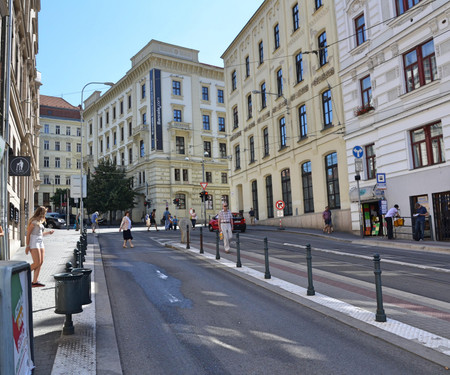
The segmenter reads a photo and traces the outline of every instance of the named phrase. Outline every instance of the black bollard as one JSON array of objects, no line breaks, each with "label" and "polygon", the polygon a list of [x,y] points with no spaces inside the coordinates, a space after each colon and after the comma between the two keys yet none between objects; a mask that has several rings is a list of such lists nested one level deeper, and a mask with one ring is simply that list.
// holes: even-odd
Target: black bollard
[{"label": "black bollard", "polygon": [[63,335],[70,335],[74,334],[74,329],[72,317],[72,314],[65,314],[65,319],[63,327],[63,332],[62,330]]},{"label": "black bollard", "polygon": [[236,238],[237,254],[237,258],[236,267],[240,268],[242,265],[240,257],[240,244],[239,233],[236,233]]},{"label": "black bollard", "polygon": [[311,245],[307,243],[306,248],[307,270],[308,274],[308,284],[307,295],[311,296],[316,294],[315,293],[315,292],[313,284],[312,267]]},{"label": "black bollard", "polygon": [[265,263],[265,274],[264,278],[267,279],[271,279],[271,276],[269,268],[269,263],[268,248],[268,244],[267,237],[265,237],[264,240],[264,245]]},{"label": "black bollard", "polygon": [[200,229],[200,254],[203,254],[204,253],[203,244],[203,227],[198,228]]},{"label": "black bollard", "polygon": [[373,254],[375,280],[376,288],[377,308],[376,315],[376,319],[374,319],[378,322],[386,322],[387,319],[384,311],[383,304],[382,294],[381,279],[380,254],[375,254],[374,256]]},{"label": "black bollard", "polygon": [[186,249],[190,249],[190,238],[189,225],[186,225],[186,238],[187,240]]},{"label": "black bollard", "polygon": [[216,259],[218,260],[220,259],[219,244],[219,233],[220,232],[216,231]]}]

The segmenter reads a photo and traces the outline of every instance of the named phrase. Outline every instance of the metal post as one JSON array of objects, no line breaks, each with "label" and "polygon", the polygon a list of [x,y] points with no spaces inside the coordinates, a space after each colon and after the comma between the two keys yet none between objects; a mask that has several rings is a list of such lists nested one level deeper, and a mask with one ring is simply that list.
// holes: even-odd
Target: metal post
[{"label": "metal post", "polygon": [[311,245],[307,243],[306,248],[307,270],[308,272],[308,284],[307,295],[311,296],[316,294],[315,293],[315,292],[313,284],[312,267]]},{"label": "metal post", "polygon": [[189,225],[186,225],[186,238],[187,240],[186,249],[190,249],[190,243],[189,245],[190,239]]},{"label": "metal post", "polygon": [[202,227],[198,228],[200,229],[200,254],[203,254],[204,253],[203,244],[203,229]]},{"label": "metal post", "polygon": [[216,259],[218,260],[220,259],[219,244],[219,231],[216,231]]},{"label": "metal post", "polygon": [[270,271],[269,268],[269,263],[268,248],[268,244],[267,237],[264,237],[264,245],[265,263],[265,279],[270,279],[271,277]]},{"label": "metal post", "polygon": [[377,305],[376,318],[375,320],[378,322],[386,322],[387,319],[384,311],[383,304],[382,294],[381,279],[380,254],[375,254],[374,256],[373,254],[375,280],[376,290]]},{"label": "metal post", "polygon": [[360,175],[359,172],[358,172],[355,177],[357,183],[358,197],[358,214],[360,230],[360,236],[363,237],[364,237],[363,223],[362,218],[362,210],[360,192],[360,187],[359,183],[360,179]]},{"label": "metal post", "polygon": [[[207,226],[206,205],[206,197],[205,195],[202,204],[203,202],[204,225],[205,229]],[[206,182],[205,179],[205,171],[204,164],[205,160],[203,158],[202,163],[202,175],[203,181],[201,182]],[[203,189],[204,191],[206,190],[204,189]]]},{"label": "metal post", "polygon": [[241,267],[242,267],[240,256],[240,244],[239,233],[236,233],[236,237],[237,255],[237,260],[236,267],[240,268]]}]

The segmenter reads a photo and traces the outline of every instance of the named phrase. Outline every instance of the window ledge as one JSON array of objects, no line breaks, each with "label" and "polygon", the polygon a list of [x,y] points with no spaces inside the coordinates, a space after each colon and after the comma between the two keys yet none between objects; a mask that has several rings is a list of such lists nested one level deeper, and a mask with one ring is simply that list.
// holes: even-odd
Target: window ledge
[{"label": "window ledge", "polygon": [[303,141],[308,140],[308,136],[306,135],[307,136],[300,137],[297,142],[298,143],[302,142]]}]

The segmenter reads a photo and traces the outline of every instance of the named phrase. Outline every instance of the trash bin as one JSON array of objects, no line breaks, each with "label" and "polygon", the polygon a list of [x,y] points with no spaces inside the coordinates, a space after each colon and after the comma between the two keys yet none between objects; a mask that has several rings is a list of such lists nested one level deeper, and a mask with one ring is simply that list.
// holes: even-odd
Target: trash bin
[{"label": "trash bin", "polygon": [[92,269],[84,268],[73,268],[72,271],[74,273],[78,273],[78,272],[83,274],[83,276],[81,280],[81,304],[84,305],[92,303],[91,298],[91,277]]},{"label": "trash bin", "polygon": [[81,293],[81,282],[83,275],[80,271],[77,273],[61,273],[53,275],[55,280],[55,313],[60,314],[73,314],[82,312]]}]

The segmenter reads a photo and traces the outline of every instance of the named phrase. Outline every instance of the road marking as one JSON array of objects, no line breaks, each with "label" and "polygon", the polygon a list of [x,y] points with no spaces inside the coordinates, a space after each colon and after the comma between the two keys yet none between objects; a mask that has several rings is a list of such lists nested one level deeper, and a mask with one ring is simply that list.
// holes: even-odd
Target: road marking
[{"label": "road marking", "polygon": [[166,279],[169,277],[161,272],[162,271],[157,270],[156,272],[157,276],[158,277],[165,280]]}]

